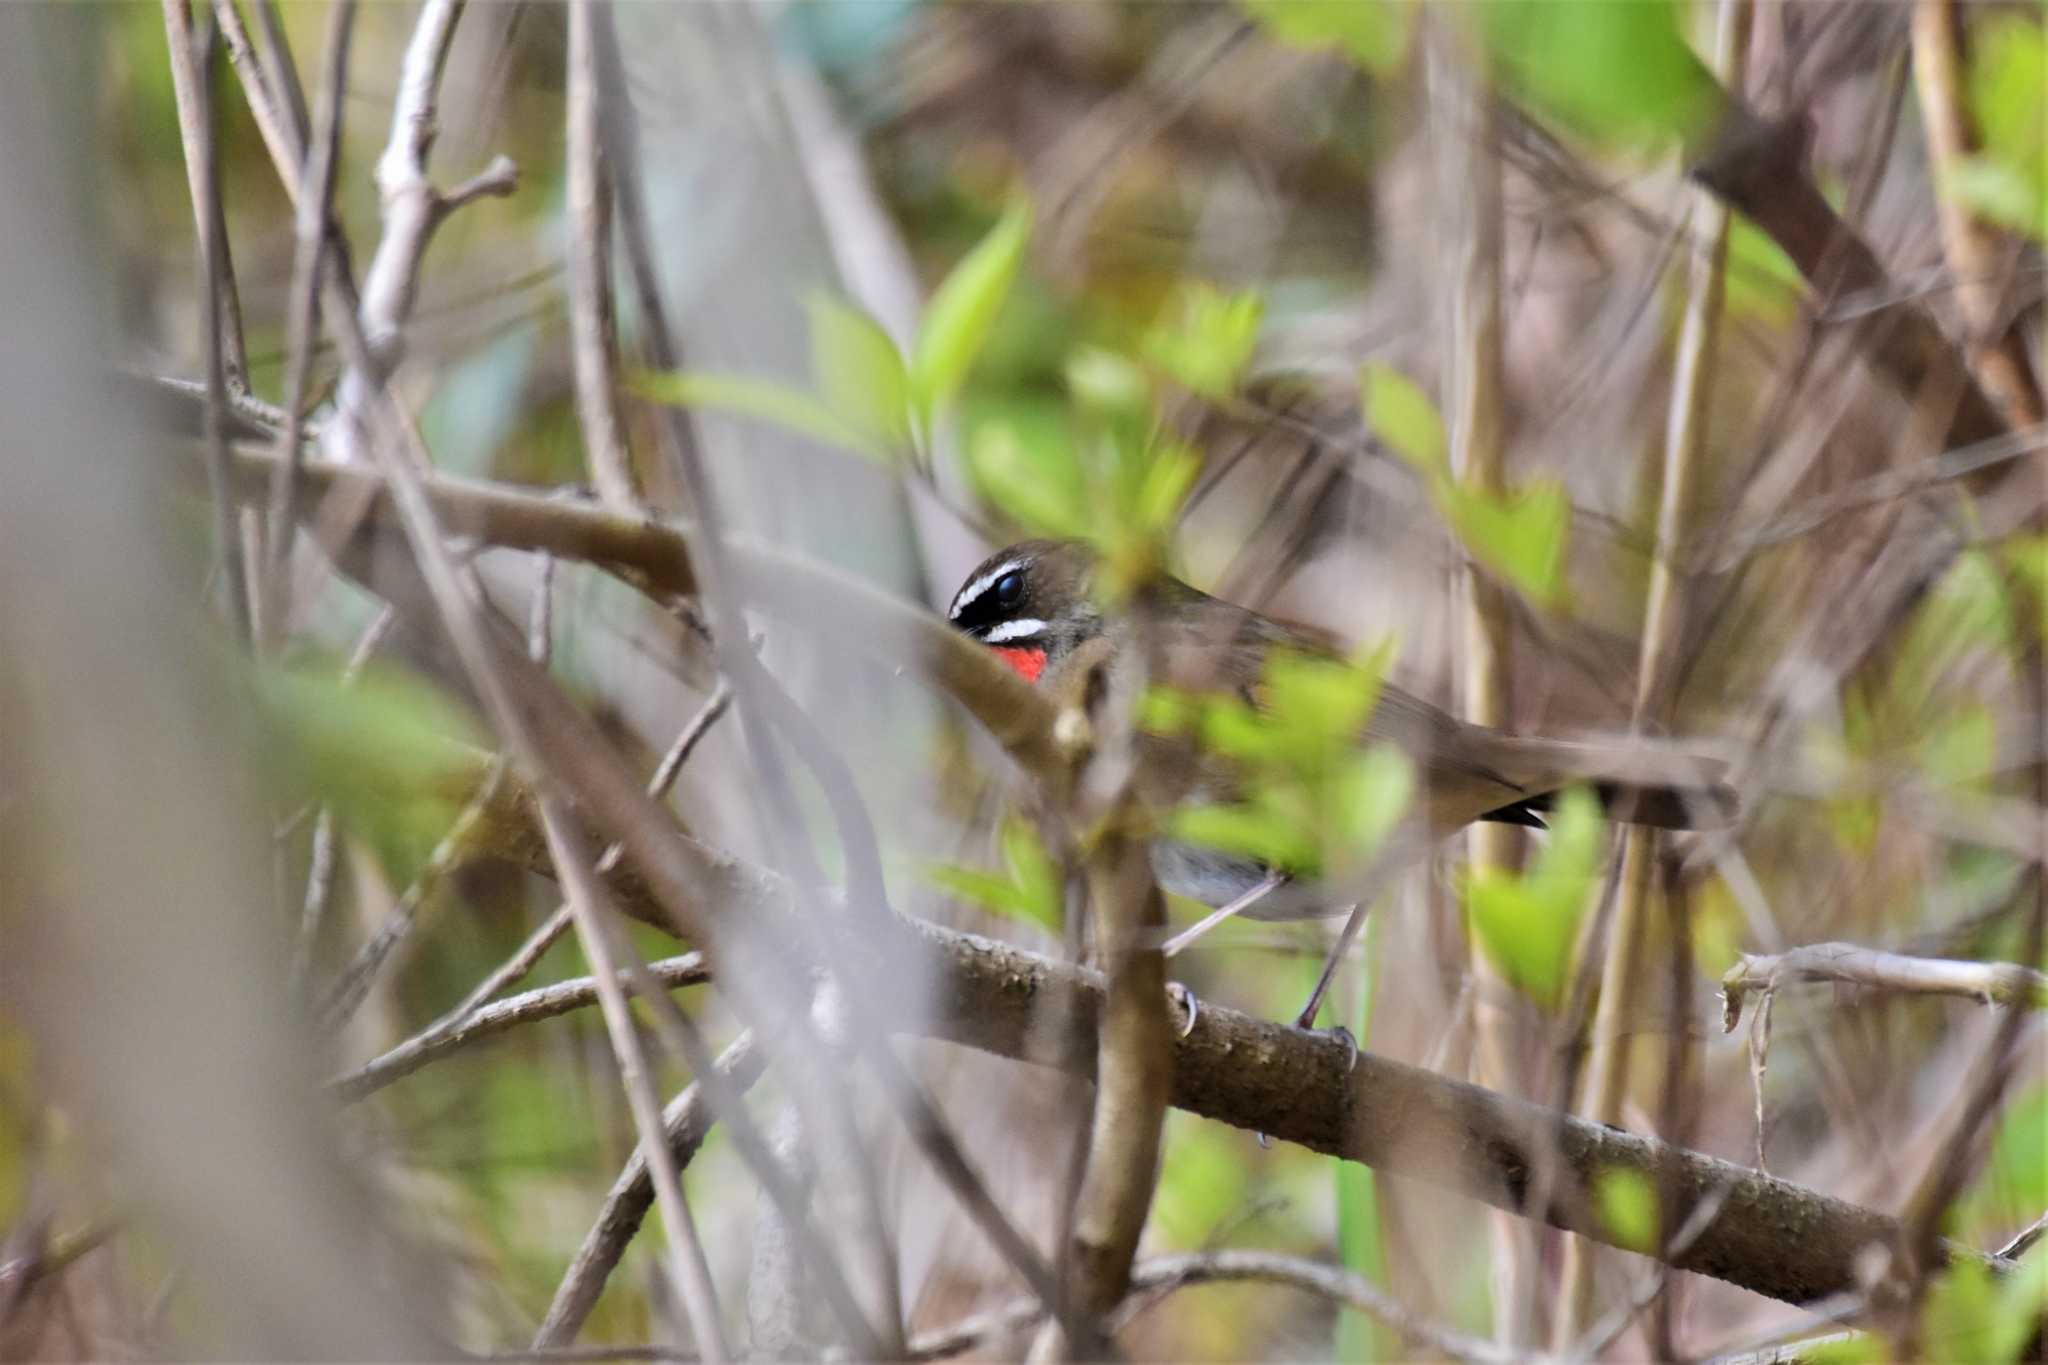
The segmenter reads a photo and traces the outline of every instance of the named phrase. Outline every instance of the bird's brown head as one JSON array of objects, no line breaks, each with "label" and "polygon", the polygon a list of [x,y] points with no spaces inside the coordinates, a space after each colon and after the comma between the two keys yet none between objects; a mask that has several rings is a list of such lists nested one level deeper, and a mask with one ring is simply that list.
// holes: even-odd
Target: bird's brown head
[{"label": "bird's brown head", "polygon": [[1032,540],[1016,543],[988,557],[970,573],[948,607],[949,624],[991,648],[1027,681],[1036,682],[1050,664],[1055,664],[1077,646],[1102,633],[1104,620],[1089,589],[1096,556],[1084,542],[1069,540]]}]

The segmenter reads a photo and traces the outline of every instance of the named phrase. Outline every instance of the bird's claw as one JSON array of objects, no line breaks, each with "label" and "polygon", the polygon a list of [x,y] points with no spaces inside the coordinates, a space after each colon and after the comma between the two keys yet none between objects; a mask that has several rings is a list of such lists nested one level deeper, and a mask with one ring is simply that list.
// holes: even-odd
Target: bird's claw
[{"label": "bird's claw", "polygon": [[1342,1044],[1346,1051],[1346,1059],[1345,1070],[1347,1074],[1354,1069],[1359,1051],[1359,1047],[1355,1037],[1348,1028],[1341,1024],[1334,1025],[1329,1030],[1315,1030],[1311,1028],[1313,1018],[1298,1018],[1295,1024],[1297,1028],[1319,1033]]},{"label": "bird's claw", "polygon": [[1168,993],[1176,1005],[1185,1011],[1185,1022],[1178,1028],[1177,1036],[1181,1039],[1186,1039],[1192,1032],[1199,1016],[1199,1001],[1193,990],[1178,982],[1171,982],[1168,986]]}]

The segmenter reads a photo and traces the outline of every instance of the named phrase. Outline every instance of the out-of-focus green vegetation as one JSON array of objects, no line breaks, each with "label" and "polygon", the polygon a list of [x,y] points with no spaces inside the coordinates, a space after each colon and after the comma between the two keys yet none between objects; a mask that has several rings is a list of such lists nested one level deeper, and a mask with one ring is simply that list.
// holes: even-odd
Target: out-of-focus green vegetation
[{"label": "out-of-focus green vegetation", "polygon": [[[1235,759],[1249,779],[1241,801],[1169,813],[1172,832],[1307,872],[1362,866],[1419,794],[1400,754],[1349,743],[1385,680],[1454,704],[1461,572],[1509,587],[1513,728],[1613,732],[1628,727],[1694,198],[1674,159],[1712,125],[1722,93],[1698,55],[1715,6],[1678,0],[1495,0],[1483,5],[1265,0],[1229,5],[820,4],[777,12],[785,59],[814,68],[916,267],[924,319],[903,347],[845,292],[788,283],[811,358],[807,382],[736,367],[631,376],[637,394],[782,430],[920,489],[993,544],[1028,532],[1090,538],[1124,589],[1163,569],[1374,643],[1345,661],[1276,657],[1258,699],[1154,693],[1144,720]],[[1717,562],[1739,537],[1897,465],[1907,406],[1852,356],[1849,321],[1924,305],[1958,337],[1936,208],[1950,193],[2008,236],[2012,324],[2040,358],[2040,247],[2048,235],[2048,16],[2037,6],[1968,7],[1968,108],[1981,148],[1948,183],[1931,184],[1912,108],[1884,143],[1905,7],[1792,0],[1763,11],[1746,89],[1765,115],[1814,115],[1813,176],[1836,204],[1872,157],[1885,169],[1854,224],[1892,271],[1897,298],[1817,300],[1762,227],[1732,222],[1694,558],[1683,561],[1685,665],[1664,727],[1750,747],[1743,822],[1728,841],[1668,844],[1685,896],[1658,908],[1645,971],[1691,983],[1692,1016],[1646,1016],[1626,1126],[1662,1122],[1665,1049],[1680,1040],[1683,1142],[1746,1163],[1759,1151],[1750,1058],[1712,1029],[1712,984],[1738,955],[1828,939],[1970,961],[2020,958],[2032,870],[1970,834],[2034,800],[2048,539],[1980,504],[1941,514],[1968,545],[1896,622],[1846,620],[1869,564],[1925,523],[1889,521],[1899,498]],[[427,255],[399,387],[441,469],[540,486],[584,480],[565,317],[562,12],[471,6],[452,53],[435,174],[452,185],[500,150],[520,163],[520,193],[455,212]],[[376,1198],[439,1266],[465,1349],[524,1345],[633,1141],[601,1026],[587,1013],[526,1027],[422,1071],[348,1113]],[[1376,1052],[1462,1075],[1481,1012],[1497,1011],[1540,1102],[1565,1106],[1586,1023],[1569,1013],[1610,844],[1591,798],[1573,793],[1516,867],[1463,873],[1455,851],[1382,900],[1329,1009]],[[322,982],[377,928],[454,819],[490,740],[432,648],[406,640],[346,686],[337,667],[369,605],[335,582],[252,686],[283,811],[331,810],[341,832],[341,872],[314,958]],[[1336,1259],[1461,1331],[1494,1329],[1492,1245],[1476,1205],[1174,1113],[1146,1252],[1247,1245]],[[1773,1171],[1888,1210],[1926,1174],[1992,1027],[1975,1003],[1786,987],[1760,1099]],[[104,5],[96,21],[108,271],[140,365],[200,374],[192,218],[157,5]],[[1453,253],[1441,235],[1436,141],[1471,129],[1432,107],[1424,68],[1438,58],[1483,71],[1502,114],[1506,488],[1475,487],[1453,473],[1443,417]],[[509,954],[557,898],[552,885],[495,863],[461,869],[330,1058],[361,1060],[428,1024]],[[673,733],[692,647],[618,585],[563,572],[552,665],[642,769]],[[976,774],[983,823],[940,862],[891,848],[893,891],[936,885],[966,924],[1047,945],[1067,927],[1062,869],[994,776]],[[1233,1285],[1184,1291],[1136,1320],[1133,1356],[1399,1358],[1400,1342],[1309,1298]],[[226,62],[214,74],[227,213],[257,393],[280,388],[293,216]],[[1947,1232],[1989,1248],[2048,1209],[2048,1099],[2038,1026]],[[413,6],[362,7],[336,209],[362,260],[380,235],[374,178]],[[41,1212],[45,1177],[74,1165],[68,1126],[24,1037],[0,1020],[0,1229]],[[1173,966],[1207,997],[1277,1017],[1292,1013],[1325,945],[1319,927],[1234,924]],[[1001,1109],[1012,1072],[964,1070],[940,1102],[972,1132],[976,1157],[1021,1209],[1060,1185],[1058,1116]],[[1929,1358],[2011,1359],[2044,1295],[2040,1250],[2002,1283],[1963,1267],[1937,1281],[1920,1326]],[[717,1134],[687,1175],[727,1288],[744,1284],[756,1201],[745,1169]],[[678,1336],[644,1233],[582,1335],[589,1342]],[[1672,1339],[1701,1356],[1747,1341],[1765,1320],[1752,1299],[1682,1276]],[[1005,1278],[935,1251],[906,1297],[951,1308],[1003,1299]],[[1598,1210],[1622,1242],[1651,1247],[1663,1214],[1654,1189],[1622,1177],[1596,1185]],[[276,839],[283,905],[297,913],[313,826],[302,819]],[[906,1197],[900,1245],[952,1247],[951,1208]],[[322,45],[326,5],[280,10],[309,79]],[[690,828],[714,835],[735,768],[677,803]],[[587,971],[572,938],[542,957],[529,986]],[[1883,637],[1854,670],[1826,652],[1849,626]],[[60,1231],[118,1207],[118,1188],[61,1207]],[[710,992],[679,996],[719,1040],[734,1023]],[[1885,1359],[1884,1336],[1825,1348],[1839,1359]],[[1474,946],[1502,978],[1497,997],[1470,985]],[[929,596],[942,604],[962,563],[933,562]],[[339,365],[323,348],[314,384],[327,397]],[[635,925],[647,956],[677,945]]]}]

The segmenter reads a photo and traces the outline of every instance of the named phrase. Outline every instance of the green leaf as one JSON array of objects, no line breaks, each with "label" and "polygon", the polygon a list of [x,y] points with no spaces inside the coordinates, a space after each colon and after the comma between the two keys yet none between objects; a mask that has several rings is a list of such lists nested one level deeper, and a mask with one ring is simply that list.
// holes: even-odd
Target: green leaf
[{"label": "green leaf", "polygon": [[1731,316],[1782,326],[1794,320],[1806,288],[1802,274],[1777,242],[1745,215],[1737,213],[1730,218],[1725,272],[1725,307]]},{"label": "green leaf", "polygon": [[1032,212],[1028,200],[1018,197],[986,237],[960,261],[935,292],[927,308],[913,352],[909,375],[912,402],[921,423],[928,429],[937,410],[956,393],[987,340],[995,320],[1021,268],[1032,225]]},{"label": "green leaf", "polygon": [[1201,1248],[1215,1235],[1220,1223],[1245,1207],[1247,1190],[1247,1163],[1239,1134],[1224,1125],[1203,1121],[1189,1114],[1170,1114],[1152,1220],[1167,1245],[1178,1248]]},{"label": "green leaf", "polygon": [[1391,745],[1378,745],[1346,766],[1338,777],[1334,796],[1336,837],[1355,861],[1364,861],[1374,855],[1405,814],[1414,790],[1414,766],[1405,754]]},{"label": "green leaf", "polygon": [[1083,536],[1092,528],[1093,516],[1084,472],[1070,444],[1062,439],[1026,440],[1017,426],[1005,421],[988,421],[977,428],[968,442],[969,470],[981,494],[1022,526],[1037,533],[1064,536]]},{"label": "green leaf", "polygon": [[909,382],[904,360],[891,338],[868,313],[837,299],[821,295],[808,300],[813,373],[827,406],[846,423],[881,445],[902,449],[910,437]]},{"label": "green leaf", "polygon": [[1232,805],[1197,805],[1177,807],[1168,817],[1167,828],[1178,839],[1226,852],[1248,856],[1294,873],[1306,875],[1320,871],[1320,849],[1306,831],[1298,812],[1285,810],[1266,800]]},{"label": "green leaf", "polygon": [[1658,1246],[1659,1203],[1654,1185],[1644,1173],[1636,1169],[1616,1167],[1600,1171],[1595,1178],[1595,1201],[1603,1224],[1621,1247],[1645,1254],[1654,1254]]},{"label": "green leaf", "polygon": [[675,405],[711,409],[766,421],[828,445],[836,445],[885,464],[890,454],[872,435],[859,430],[815,395],[778,381],[731,375],[690,372],[664,375],[641,375],[633,386],[648,398]]},{"label": "green leaf", "polygon": [[1808,1365],[1878,1365],[1892,1358],[1883,1339],[1868,1333],[1854,1333],[1811,1343],[1793,1343],[1791,1348],[1798,1352],[1797,1358]]},{"label": "green leaf", "polygon": [[1064,895],[1058,866],[1044,850],[1034,831],[1022,821],[1009,821],[1002,830],[1000,840],[1004,869],[1001,874],[956,865],[940,864],[926,868],[927,879],[946,892],[999,915],[1025,920],[1056,934],[1061,931],[1064,918]]},{"label": "green leaf", "polygon": [[1718,84],[1687,44],[1680,28],[1681,6],[1674,0],[1621,0],[1617,3],[1561,3],[1557,0],[1490,0],[1473,8],[1486,48],[1505,84],[1538,111],[1559,119],[1586,137],[1602,143],[1628,142],[1674,136],[1686,141],[1706,131],[1722,100]]},{"label": "green leaf", "polygon": [[1980,1179],[1978,1199],[1990,1202],[1992,1214],[2031,1216],[2048,1205],[2048,1084],[2037,1083],[2011,1102],[1999,1123],[1993,1143],[1990,1161]]},{"label": "green leaf", "polygon": [[1152,387],[1143,370],[1125,356],[1093,345],[1078,348],[1065,362],[1063,373],[1069,391],[1083,409],[1120,421],[1144,420],[1149,418],[1153,400]]},{"label": "green leaf", "polygon": [[1552,813],[1549,840],[1526,875],[1489,867],[1477,869],[1466,878],[1465,893],[1473,935],[1504,978],[1540,1005],[1552,1010],[1563,1004],[1579,924],[1587,908],[1598,871],[1602,845],[1600,808],[1588,792],[1573,788]]},{"label": "green leaf", "polygon": [[1540,606],[1561,607],[1567,598],[1564,570],[1571,520],[1571,503],[1562,486],[1545,480],[1497,495],[1452,484],[1446,490],[1447,513],[1454,529],[1472,555]]},{"label": "green leaf", "polygon": [[1967,158],[1952,167],[1942,181],[1942,191],[1960,199],[1980,217],[2039,241],[2048,241],[2048,180],[2029,174],[2026,169],[1982,155]]},{"label": "green leaf", "polygon": [[2034,1253],[2023,1259],[2018,1269],[2007,1275],[2000,1286],[1994,1313],[1992,1358],[2001,1362],[2018,1362],[2037,1325],[2048,1312],[2048,1258]]},{"label": "green leaf", "polygon": [[1994,15],[1973,26],[1968,86],[1972,118],[1983,141],[1983,152],[1964,165],[1944,188],[1961,196],[1983,215],[2041,241],[2048,241],[2048,25],[2013,15]]},{"label": "green leaf", "polygon": [[1201,459],[1191,448],[1178,441],[1162,439],[1152,443],[1123,519],[1126,531],[1142,537],[1170,531],[1177,522],[1182,505],[1200,473]]},{"label": "green leaf", "polygon": [[473,715],[446,693],[418,675],[391,667],[368,667],[352,686],[344,686],[337,668],[263,666],[256,672],[256,692],[267,718],[313,791],[332,804],[343,825],[370,844],[394,879],[409,880],[456,819],[483,772],[488,750],[487,734]]},{"label": "green leaf", "polygon": [[1962,786],[1982,781],[1994,769],[1997,759],[1997,722],[1990,709],[1981,703],[1970,703],[1940,717],[1919,744],[1921,763],[1931,776],[1947,786]]},{"label": "green leaf", "polygon": [[1956,1361],[1988,1361],[1996,1358],[1993,1348],[1996,1332],[1996,1289],[1988,1268],[1975,1259],[1960,1259],[1936,1279],[1927,1296],[1922,1321],[1923,1338],[1929,1359]]},{"label": "green leaf", "polygon": [[1363,412],[1368,425],[1398,455],[1429,478],[1449,478],[1448,441],[1442,418],[1425,392],[1410,379],[1388,366],[1369,363],[1363,370],[1361,380]]},{"label": "green leaf", "polygon": [[1336,50],[1373,75],[1386,76],[1397,72],[1405,58],[1413,25],[1414,6],[1406,0],[1239,0],[1240,7],[1273,37],[1289,45],[1312,51]]},{"label": "green leaf", "polygon": [[1232,395],[1254,351],[1263,316],[1264,300],[1254,291],[1226,295],[1204,282],[1185,287],[1174,301],[1170,318],[1154,326],[1141,340],[1140,351],[1191,392],[1220,401]]}]

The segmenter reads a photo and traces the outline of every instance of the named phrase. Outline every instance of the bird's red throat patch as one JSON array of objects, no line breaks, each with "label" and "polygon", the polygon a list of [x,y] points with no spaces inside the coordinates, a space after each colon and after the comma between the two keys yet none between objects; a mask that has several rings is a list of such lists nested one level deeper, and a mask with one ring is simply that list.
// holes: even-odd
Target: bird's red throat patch
[{"label": "bird's red throat patch", "polygon": [[1047,651],[1041,648],[1001,646],[991,646],[993,652],[1026,681],[1034,684],[1042,673],[1047,661]]}]

